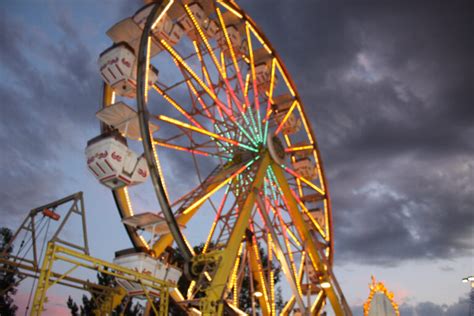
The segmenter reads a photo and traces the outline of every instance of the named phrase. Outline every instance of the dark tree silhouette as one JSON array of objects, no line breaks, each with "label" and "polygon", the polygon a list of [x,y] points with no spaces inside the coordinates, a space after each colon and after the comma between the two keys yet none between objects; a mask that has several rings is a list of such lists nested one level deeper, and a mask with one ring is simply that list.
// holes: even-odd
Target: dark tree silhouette
[{"label": "dark tree silhouette", "polygon": [[[14,303],[12,296],[16,294],[16,276],[17,272],[16,268],[11,267],[6,264],[2,264],[2,267],[0,273],[0,315],[8,316],[16,314],[17,307]],[[0,252],[3,252],[10,241],[13,235],[12,231],[6,227],[0,228]],[[9,254],[12,252],[13,248],[11,247],[5,251]]]}]

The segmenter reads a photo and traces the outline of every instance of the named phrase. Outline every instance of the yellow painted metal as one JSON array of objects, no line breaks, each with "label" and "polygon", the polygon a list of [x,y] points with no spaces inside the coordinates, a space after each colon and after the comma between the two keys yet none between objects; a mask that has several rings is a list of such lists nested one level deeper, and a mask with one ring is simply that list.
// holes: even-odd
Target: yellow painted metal
[{"label": "yellow painted metal", "polygon": [[[160,306],[159,315],[168,315],[168,310],[169,290],[174,287],[172,284],[155,278],[149,275],[140,273],[136,271],[99,259],[57,244],[53,242],[49,242],[47,247],[34,297],[32,309],[30,315],[35,316],[41,315],[46,299],[47,290],[51,287],[67,277],[70,272],[80,267],[114,276],[117,278],[140,283],[146,282],[146,287],[160,292]],[[95,312],[96,315],[103,315],[111,312],[122,300],[126,294],[124,290],[118,290],[114,288],[110,288],[112,293],[105,293],[105,297]],[[57,260],[75,265],[65,273],[57,273],[53,272],[53,265]],[[58,275],[55,279],[51,276]],[[148,291],[144,293],[148,296]]]},{"label": "yellow painted metal", "polygon": [[289,315],[292,309],[295,304],[296,301],[295,296],[291,296],[289,300],[284,307],[281,312],[280,315],[286,316]]},{"label": "yellow painted metal", "polygon": [[[163,253],[164,250],[174,242],[172,235],[169,233],[161,236],[155,243],[152,247],[154,253],[158,256]],[[187,212],[181,214],[176,218],[177,224],[185,226],[197,212],[204,202],[205,204],[205,200],[195,206]],[[221,173],[217,174],[215,178],[216,180],[210,185],[206,188],[205,194],[207,194],[213,190],[221,184],[225,179],[228,174],[228,172],[224,169]],[[191,202],[193,205],[201,198],[197,196],[196,201]]]},{"label": "yellow painted metal", "polygon": [[55,245],[49,242],[43,262],[38,282],[36,291],[34,296],[33,305],[30,315],[32,316],[41,315],[46,297],[46,292],[49,286],[49,281],[53,263],[55,249]]},{"label": "yellow painted metal", "polygon": [[297,202],[292,194],[283,170],[279,165],[274,163],[271,165],[288,205],[288,211],[297,230],[304,243],[309,256],[314,267],[321,275],[321,282],[330,282],[331,286],[324,290],[326,295],[329,299],[336,316],[344,316],[343,308],[335,291],[334,286],[332,286],[332,281],[331,277],[328,273],[321,256],[318,251],[318,247],[314,239],[313,239],[301,213],[298,208]]},{"label": "yellow painted metal", "polygon": [[263,294],[258,298],[260,304],[261,310],[263,315],[271,315],[271,311],[270,304],[268,297],[268,293],[266,285],[266,281],[262,269],[261,265],[261,261],[257,252],[258,248],[252,243],[247,242],[246,247],[248,252],[249,258],[250,267],[254,280],[257,281],[255,286],[257,291]]},{"label": "yellow painted metal", "polygon": [[235,224],[225,250],[220,255],[222,259],[209,287],[205,290],[206,296],[201,303],[203,315],[223,315],[223,304],[221,300],[234,264],[244,234],[249,224],[249,220],[255,203],[255,196],[254,189],[260,189],[263,183],[266,171],[270,163],[270,157],[268,152],[265,152],[257,163],[259,164],[255,177],[251,186],[247,197],[240,210],[239,216]]}]

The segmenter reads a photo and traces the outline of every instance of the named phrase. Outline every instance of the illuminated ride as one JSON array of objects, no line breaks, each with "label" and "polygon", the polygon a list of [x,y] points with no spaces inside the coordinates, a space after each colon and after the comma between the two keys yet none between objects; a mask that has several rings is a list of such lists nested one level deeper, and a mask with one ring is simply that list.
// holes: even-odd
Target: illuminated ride
[{"label": "illuminated ride", "polygon": [[[331,269],[333,261],[333,234],[330,198],[315,137],[298,92],[280,57],[251,18],[232,1],[182,1],[150,2],[132,16],[119,21],[106,32],[114,44],[99,56],[100,71],[104,80],[103,107],[96,115],[101,122],[101,135],[89,141],[86,151],[88,168],[101,183],[111,188],[121,217],[135,250],[118,254],[115,262],[131,268],[154,262],[169,267],[170,247],[175,244],[184,258],[183,275],[191,281],[188,289],[182,293],[176,288],[170,294],[172,299],[189,313],[210,315],[221,314],[226,310],[238,312],[244,278],[250,281],[250,295],[254,312],[257,305],[263,315],[277,314],[274,278],[276,269],[281,270],[286,304],[280,313],[289,314],[296,310],[318,315],[328,298],[336,315],[350,315],[350,311]],[[133,283],[124,286],[133,295]],[[201,245],[200,252],[195,252],[193,247]],[[157,200],[147,200],[155,194]]]},{"label": "illuminated ride", "polygon": [[369,286],[370,290],[369,296],[367,300],[363,305],[364,311],[364,316],[400,316],[398,305],[395,301],[393,292],[388,291],[383,282],[376,282],[375,278],[372,275],[372,282]]}]

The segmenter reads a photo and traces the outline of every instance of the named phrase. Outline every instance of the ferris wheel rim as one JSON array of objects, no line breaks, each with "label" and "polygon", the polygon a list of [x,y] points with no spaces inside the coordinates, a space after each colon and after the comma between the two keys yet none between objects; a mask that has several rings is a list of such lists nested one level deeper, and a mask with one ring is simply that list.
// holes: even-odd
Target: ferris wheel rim
[{"label": "ferris wheel rim", "polygon": [[[301,106],[302,115],[307,118],[302,101],[290,75],[287,71],[285,66],[277,52],[271,45],[262,32],[251,18],[236,5],[234,1],[219,1],[221,2],[225,2],[229,5],[233,6],[233,9],[238,11],[242,16],[245,21],[250,23],[258,34],[263,38],[265,43],[270,48],[275,59],[277,59],[282,72],[286,74],[285,75],[295,93],[294,96]],[[327,183],[317,142],[314,141],[313,146],[319,162],[321,170],[320,174],[322,178],[325,197],[325,201],[327,202],[328,223],[329,231],[330,250],[328,259],[330,264],[332,264],[333,256],[333,232],[331,204],[330,202],[329,191],[327,187]],[[126,188],[121,188],[123,189],[114,190],[114,196],[122,218],[128,216],[133,215],[131,207],[127,208],[127,204],[130,204],[130,199]],[[143,246],[145,245],[150,248],[143,239],[138,236],[136,232],[128,230],[128,227],[127,230],[135,246]],[[313,139],[316,140],[310,121],[307,119],[307,123],[309,126],[308,131]],[[154,173],[158,174],[157,166],[149,169]],[[139,110],[140,117],[145,116],[145,112]],[[139,80],[143,80],[142,76],[138,76]],[[153,146],[153,141],[149,140],[151,146]],[[141,125],[147,125],[145,124],[140,121]],[[104,101],[104,105],[108,102]],[[105,87],[104,89],[104,96],[105,94]]]}]

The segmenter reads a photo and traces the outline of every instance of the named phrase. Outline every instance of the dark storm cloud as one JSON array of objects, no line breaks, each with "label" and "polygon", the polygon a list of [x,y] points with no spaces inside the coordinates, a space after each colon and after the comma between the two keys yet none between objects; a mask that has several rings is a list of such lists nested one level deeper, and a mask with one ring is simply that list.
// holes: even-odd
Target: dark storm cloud
[{"label": "dark storm cloud", "polygon": [[261,27],[287,64],[313,122],[324,160],[334,206],[337,262],[354,262],[397,264],[402,260],[423,258],[438,259],[467,255],[472,249],[473,222],[474,138],[474,93],[472,88],[474,44],[471,31],[474,27],[470,13],[473,5],[469,2],[411,1],[392,3],[369,1],[345,2],[305,1],[289,7],[284,1],[259,1],[243,5]]},{"label": "dark storm cloud", "polygon": [[2,145],[2,153],[0,160],[2,171],[0,190],[0,197],[2,201],[1,213],[4,220],[4,214],[10,214],[10,219],[43,201],[54,197],[65,176],[57,165],[60,164],[58,156],[73,149],[82,151],[82,143],[77,146],[77,131],[88,126],[89,116],[96,111],[100,88],[98,75],[92,69],[94,62],[85,46],[72,26],[57,12],[57,23],[53,25],[64,37],[58,42],[51,41],[41,28],[33,28],[0,10],[0,26],[2,30],[0,37],[0,69],[3,80],[0,86],[0,98],[2,102],[0,121],[0,141]]},{"label": "dark storm cloud", "polygon": [[[473,42],[470,32],[473,28],[469,1],[455,3],[424,1],[386,4],[373,1],[342,2],[304,1],[291,5],[286,1],[259,1],[241,3],[272,42],[286,63],[295,81],[318,136],[333,199],[336,235],[336,260],[348,259],[369,262],[390,262],[396,265],[400,260],[464,255],[471,248],[473,191],[473,110],[472,68]],[[63,175],[53,167],[60,147],[65,150],[72,145],[77,152],[82,152],[82,142],[73,139],[75,128],[92,128],[100,94],[100,79],[97,73],[95,54],[84,40],[81,30],[71,22],[70,13],[56,9],[52,18],[58,39],[51,39],[39,29],[32,30],[0,10],[0,70],[10,78],[0,86],[2,105],[0,140],[6,150],[0,161],[5,166],[21,161],[22,169],[4,168],[1,188],[4,211],[17,210],[17,201],[28,195],[24,204],[30,206],[38,199],[33,195],[48,191],[40,179],[53,177],[59,181]],[[117,10],[117,20],[133,13],[141,6],[139,1],[126,1]],[[177,159],[175,165],[180,180],[187,171]],[[8,183],[17,183],[17,187],[11,188]]]},{"label": "dark storm cloud", "polygon": [[[401,304],[399,307],[400,315],[409,316],[463,316],[468,315],[469,311],[469,299],[467,296],[459,298],[457,302],[449,305],[445,304],[440,305],[430,302],[422,302],[414,305],[408,304]],[[363,316],[363,306],[352,307],[352,309],[354,316]]]}]

